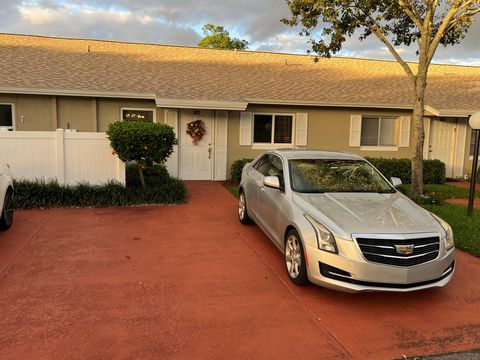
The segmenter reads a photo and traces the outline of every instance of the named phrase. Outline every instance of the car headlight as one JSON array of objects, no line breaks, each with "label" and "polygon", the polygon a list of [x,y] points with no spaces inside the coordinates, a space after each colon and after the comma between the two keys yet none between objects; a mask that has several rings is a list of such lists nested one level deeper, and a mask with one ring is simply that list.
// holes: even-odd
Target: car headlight
[{"label": "car headlight", "polygon": [[450,225],[445,221],[439,217],[432,213],[430,214],[433,216],[446,232],[446,236],[444,238],[444,242],[446,250],[449,250],[454,247],[454,239],[453,232]]},{"label": "car headlight", "polygon": [[316,233],[317,237],[318,248],[321,250],[333,253],[338,253],[338,252],[334,236],[328,229],[316,220],[310,216],[305,214],[306,219],[308,220],[313,227]]}]

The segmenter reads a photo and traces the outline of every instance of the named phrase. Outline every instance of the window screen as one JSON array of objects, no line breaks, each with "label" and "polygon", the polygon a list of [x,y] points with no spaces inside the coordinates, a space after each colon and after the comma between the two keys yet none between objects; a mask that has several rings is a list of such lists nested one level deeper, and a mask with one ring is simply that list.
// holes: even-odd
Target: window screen
[{"label": "window screen", "polygon": [[272,130],[273,116],[269,115],[255,114],[254,119],[254,140],[253,138],[254,143],[272,143]]},{"label": "window screen", "polygon": [[0,106],[0,127],[5,127],[12,128],[13,126],[13,118],[12,105],[8,104],[3,104],[1,105]]},{"label": "window screen", "polygon": [[278,144],[290,144],[292,141],[292,116],[276,115],[275,118],[274,142]]},{"label": "window screen", "polygon": [[396,118],[392,117],[370,117],[366,116],[362,117],[361,140],[361,146],[396,146]]},{"label": "window screen", "polygon": [[380,118],[362,117],[361,140],[361,146],[377,146],[378,144],[379,119]]}]

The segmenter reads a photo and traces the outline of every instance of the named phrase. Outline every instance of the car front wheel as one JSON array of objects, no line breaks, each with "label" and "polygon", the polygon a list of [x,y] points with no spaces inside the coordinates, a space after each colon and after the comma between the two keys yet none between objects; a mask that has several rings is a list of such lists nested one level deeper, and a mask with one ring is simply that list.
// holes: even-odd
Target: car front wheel
[{"label": "car front wheel", "polygon": [[288,276],[293,283],[297,285],[306,285],[308,282],[308,278],[307,274],[305,256],[303,246],[300,238],[296,230],[292,229],[288,233],[285,240],[285,246],[284,250],[285,260],[285,264]]},{"label": "car front wheel", "polygon": [[242,224],[248,224],[252,223],[252,221],[248,214],[247,204],[245,195],[243,191],[240,191],[239,196],[238,205],[238,209],[239,219]]},{"label": "car front wheel", "polygon": [[4,203],[0,219],[0,230],[6,230],[11,227],[13,220],[13,193],[11,190],[7,190],[7,192],[5,196]]}]

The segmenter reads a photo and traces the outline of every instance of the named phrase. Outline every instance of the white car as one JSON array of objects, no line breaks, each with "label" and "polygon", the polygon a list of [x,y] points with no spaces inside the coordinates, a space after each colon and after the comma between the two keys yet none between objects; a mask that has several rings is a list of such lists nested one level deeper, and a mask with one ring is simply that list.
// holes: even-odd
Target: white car
[{"label": "white car", "polygon": [[410,291],[447,285],[453,274],[455,265],[455,251],[452,229],[446,222],[422,208],[394,188],[402,183],[397,177],[389,181],[367,161],[357,155],[333,152],[292,150],[276,150],[266,152],[244,167],[239,192],[239,220],[245,224],[253,220],[284,254],[285,267],[292,282],[299,285],[310,282],[329,288],[351,292],[379,290],[386,291]]},{"label": "white car", "polygon": [[11,227],[13,220],[13,197],[14,193],[13,188],[13,183],[10,171],[9,165],[0,160],[0,208],[1,212],[0,217],[0,230],[6,230]]}]

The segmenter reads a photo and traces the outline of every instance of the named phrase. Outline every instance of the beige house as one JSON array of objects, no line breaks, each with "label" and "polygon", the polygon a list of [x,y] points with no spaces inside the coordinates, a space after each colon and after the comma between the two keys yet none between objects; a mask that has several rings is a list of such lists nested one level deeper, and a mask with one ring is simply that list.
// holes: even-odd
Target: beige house
[{"label": "beige house", "polygon": [[[410,157],[412,153],[411,109],[412,91],[403,70],[396,62],[345,58],[320,59],[316,64],[311,56],[255,52],[215,50],[185,47],[0,34],[0,128],[16,131],[51,131],[57,128],[69,128],[84,132],[104,132],[111,122],[132,118],[168,124],[174,127],[179,137],[179,145],[168,164],[171,173],[184,179],[222,180],[226,178],[231,164],[236,159],[255,156],[266,149],[287,147],[347,151],[365,156]],[[480,109],[480,67],[433,65],[430,72],[426,103],[425,130],[425,158],[441,160],[447,164],[447,177],[463,177],[469,174],[471,166],[471,131],[468,127],[468,116]],[[196,146],[186,131],[187,123],[202,119],[208,129],[204,137]]]}]

